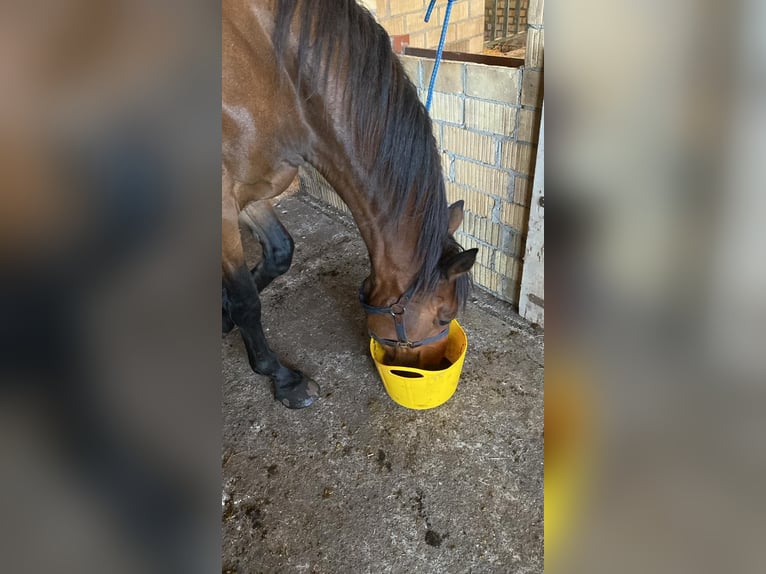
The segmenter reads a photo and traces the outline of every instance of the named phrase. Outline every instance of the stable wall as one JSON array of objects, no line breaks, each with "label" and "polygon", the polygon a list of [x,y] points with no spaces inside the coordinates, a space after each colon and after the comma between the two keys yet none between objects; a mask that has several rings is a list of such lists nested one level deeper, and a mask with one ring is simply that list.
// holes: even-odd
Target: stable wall
[{"label": "stable wall", "polygon": [[[458,62],[442,62],[437,78],[431,111],[434,133],[441,152],[448,202],[464,199],[466,213],[463,224],[456,234],[456,239],[466,248],[479,248],[479,254],[473,272],[475,283],[508,302],[518,303],[525,240],[529,211],[535,156],[539,127],[538,94],[522,93],[522,87],[532,81],[523,69]],[[406,69],[424,99],[433,64],[431,60],[403,55],[402,60]]]},{"label": "stable wall", "polygon": [[[428,23],[423,21],[429,2],[425,0],[363,0],[359,2],[370,10],[379,22],[391,36],[409,35],[408,44],[413,47],[435,49],[438,45],[447,2],[443,0],[439,0]],[[453,3],[445,46],[445,50],[463,52],[482,52],[483,40],[485,0],[457,0]]]}]

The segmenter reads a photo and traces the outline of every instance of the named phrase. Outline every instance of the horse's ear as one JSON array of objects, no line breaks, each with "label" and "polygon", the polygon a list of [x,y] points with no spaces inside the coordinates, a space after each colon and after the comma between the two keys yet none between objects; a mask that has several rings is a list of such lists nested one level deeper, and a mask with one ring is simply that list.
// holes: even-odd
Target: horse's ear
[{"label": "horse's ear", "polygon": [[442,266],[442,272],[445,278],[449,281],[453,281],[462,275],[470,271],[475,262],[478,251],[477,247],[461,252],[447,260]]},{"label": "horse's ear", "polygon": [[463,213],[464,201],[460,200],[449,206],[449,215],[448,232],[451,236],[453,234],[461,224],[463,219]]}]

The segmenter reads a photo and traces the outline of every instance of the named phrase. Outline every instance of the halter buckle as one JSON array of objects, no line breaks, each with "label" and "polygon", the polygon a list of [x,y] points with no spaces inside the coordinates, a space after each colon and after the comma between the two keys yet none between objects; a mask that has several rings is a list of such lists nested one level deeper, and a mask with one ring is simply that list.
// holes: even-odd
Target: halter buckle
[{"label": "halter buckle", "polygon": [[405,305],[397,302],[391,305],[389,309],[390,313],[393,317],[404,315],[406,309]]}]

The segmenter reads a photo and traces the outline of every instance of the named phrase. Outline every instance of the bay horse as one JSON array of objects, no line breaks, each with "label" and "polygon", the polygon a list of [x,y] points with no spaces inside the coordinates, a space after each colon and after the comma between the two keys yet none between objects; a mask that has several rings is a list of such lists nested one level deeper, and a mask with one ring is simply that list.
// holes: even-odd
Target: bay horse
[{"label": "bay horse", "polygon": [[[253,370],[271,378],[275,399],[292,409],[309,406],[319,397],[319,385],[300,372],[284,365],[269,347],[262,326],[259,293],[290,267],[295,244],[268,201],[283,192],[297,175],[299,166],[309,163],[320,172],[349,207],[368,250],[372,270],[359,289],[370,335],[386,345],[386,363],[436,369],[443,357],[449,323],[465,303],[471,288],[470,270],[475,261],[477,249],[463,250],[452,235],[463,219],[463,201],[448,207],[439,154],[428,115],[392,48],[386,31],[354,0],[222,0],[222,267],[224,332],[238,326]],[[262,245],[262,260],[251,270],[246,266],[239,225],[241,221]]]}]

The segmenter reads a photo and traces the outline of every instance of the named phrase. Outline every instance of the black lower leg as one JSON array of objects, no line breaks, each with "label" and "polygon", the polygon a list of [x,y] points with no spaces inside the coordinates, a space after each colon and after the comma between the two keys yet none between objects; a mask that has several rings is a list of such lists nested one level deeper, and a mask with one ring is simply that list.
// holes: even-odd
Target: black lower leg
[{"label": "black lower leg", "polygon": [[294,249],[294,242],[289,233],[279,220],[269,202],[259,202],[248,207],[242,214],[243,219],[262,246],[262,260],[251,272],[259,293],[263,291],[275,278],[285,273],[291,266]]},{"label": "black lower leg", "polygon": [[[262,247],[262,261],[250,271],[257,290],[259,294],[277,277],[285,273],[291,266],[294,249],[294,242],[289,233],[279,220],[268,202],[262,202],[248,207],[242,214],[242,218]],[[234,328],[235,322],[231,317],[229,297],[225,286],[222,291],[222,332],[224,336]]]},{"label": "black lower leg", "polygon": [[235,326],[235,324],[231,317],[229,309],[229,299],[228,294],[225,287],[222,287],[222,334],[225,335],[229,333]]},{"label": "black lower leg", "polygon": [[270,377],[274,386],[275,398],[289,408],[302,408],[310,405],[319,397],[319,386],[300,372],[284,366],[268,345],[261,323],[261,303],[254,280],[244,265],[228,277],[224,277],[224,285],[228,299],[228,312],[234,323],[238,326],[244,342],[250,364],[254,371]]}]

